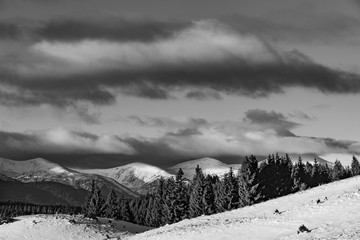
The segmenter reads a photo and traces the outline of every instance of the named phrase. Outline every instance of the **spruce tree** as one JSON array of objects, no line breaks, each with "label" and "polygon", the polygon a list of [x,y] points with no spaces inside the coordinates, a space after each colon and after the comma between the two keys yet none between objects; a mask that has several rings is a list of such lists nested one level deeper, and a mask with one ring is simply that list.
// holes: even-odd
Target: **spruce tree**
[{"label": "spruce tree", "polygon": [[316,158],[314,160],[314,164],[312,168],[311,177],[311,186],[314,187],[320,185],[321,183],[320,167]]},{"label": "spruce tree", "polygon": [[230,169],[228,173],[224,175],[223,183],[225,188],[226,200],[226,204],[225,208],[226,210],[230,210],[235,209],[239,207],[239,189],[238,180],[234,174],[233,170],[230,166]]},{"label": "spruce tree", "polygon": [[259,183],[258,176],[259,171],[258,166],[258,162],[255,157],[256,156],[251,155],[248,159],[247,155],[240,169],[238,178],[239,178],[239,204],[242,208],[242,206],[251,205],[257,202],[260,194],[258,190]]},{"label": "spruce tree", "polygon": [[355,156],[354,155],[352,159],[351,168],[352,176],[355,176],[360,175],[360,166],[359,162]]},{"label": "spruce tree", "polygon": [[306,184],[306,173],[305,166],[302,162],[302,160],[301,156],[299,156],[298,161],[299,162],[295,164],[293,168],[292,174],[293,182],[293,187],[294,191],[303,190],[304,190],[308,187]]},{"label": "spruce tree", "polygon": [[112,189],[109,194],[105,203],[106,208],[105,209],[105,216],[109,218],[114,218],[118,215],[117,210],[118,212],[118,199],[116,194],[114,190]]},{"label": "spruce tree", "polygon": [[96,187],[95,188],[94,192],[90,199],[89,203],[86,210],[86,215],[89,217],[93,217],[102,216],[104,212],[105,206],[105,201],[102,196],[100,188]]},{"label": "spruce tree", "polygon": [[[129,201],[130,200],[125,199],[121,199],[121,205],[120,212],[121,220],[129,222],[133,222],[134,220],[134,218],[130,208]],[[144,223],[144,220],[143,221]]]},{"label": "spruce tree", "polygon": [[205,177],[201,169],[198,164],[195,170],[195,174],[191,185],[191,189],[189,201],[189,215],[191,218],[195,217],[200,216],[205,213],[205,206],[203,200],[204,196],[205,184]]},{"label": "spruce tree", "polygon": [[214,186],[214,192],[215,202],[216,212],[218,213],[223,212],[226,210],[227,206],[227,195],[225,187],[224,180],[222,182],[216,175]]},{"label": "spruce tree", "polygon": [[174,192],[175,195],[173,200],[173,204],[174,210],[173,208],[174,217],[174,221],[177,222],[182,220],[186,218],[188,215],[189,198],[186,184],[184,176],[184,174],[181,168],[180,168],[176,175],[175,181]]},{"label": "spruce tree", "polygon": [[166,219],[164,218],[169,214],[165,201],[165,182],[164,178],[161,177],[158,181],[154,195],[153,205],[151,211],[151,217],[150,222],[152,227],[158,227],[163,225],[167,223]]},{"label": "spruce tree", "polygon": [[209,215],[215,213],[216,211],[215,199],[214,184],[215,182],[212,176],[211,175],[207,175],[205,179],[204,188],[204,192],[202,201],[204,206],[204,213],[205,215]]},{"label": "spruce tree", "polygon": [[345,170],[340,161],[338,160],[336,160],[334,164],[334,166],[332,170],[332,173],[331,178],[332,176],[332,181],[337,181],[345,178],[346,174]]}]

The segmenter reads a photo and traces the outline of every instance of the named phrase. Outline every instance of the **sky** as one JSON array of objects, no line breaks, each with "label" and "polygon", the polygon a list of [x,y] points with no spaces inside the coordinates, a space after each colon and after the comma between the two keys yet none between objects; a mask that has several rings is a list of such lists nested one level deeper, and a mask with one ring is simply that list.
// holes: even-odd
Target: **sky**
[{"label": "sky", "polygon": [[360,115],[358,109],[360,95],[360,2],[355,0],[274,0],[270,1],[254,0],[151,0],[76,0],[0,0],[0,157],[21,160],[41,157],[67,166],[97,168],[117,166],[137,161],[167,167],[182,161],[204,157],[214,157],[229,162],[237,163],[246,155],[266,156],[273,153],[310,154],[320,156],[360,154]]}]

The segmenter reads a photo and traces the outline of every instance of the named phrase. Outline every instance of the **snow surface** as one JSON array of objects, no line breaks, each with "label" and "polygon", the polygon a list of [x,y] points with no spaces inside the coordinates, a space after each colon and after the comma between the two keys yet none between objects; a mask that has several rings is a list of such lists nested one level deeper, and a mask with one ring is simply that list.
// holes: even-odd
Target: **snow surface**
[{"label": "snow surface", "polygon": [[206,157],[208,158],[204,158],[193,160],[187,161],[176,165],[170,168],[172,171],[176,173],[179,169],[180,168],[182,169],[184,173],[184,177],[190,180],[192,180],[194,175],[195,175],[195,170],[198,164],[202,170],[205,174],[214,175],[221,177],[226,173],[228,173],[231,166],[233,169],[236,175],[237,171],[241,166],[241,164],[226,164],[216,159]]},{"label": "snow surface", "polygon": [[0,159],[0,172],[6,172],[16,174],[21,174],[35,172],[44,171],[48,171],[56,173],[66,173],[71,174],[68,170],[57,164],[41,158],[37,158],[29,160],[23,161],[15,161],[7,159],[1,158]]},{"label": "snow surface", "polygon": [[113,189],[119,193],[134,197],[139,195],[120,184],[116,181],[110,178],[95,174],[90,174],[80,173],[61,166],[45,159],[39,158],[23,161],[17,161],[1,158],[0,159],[0,174],[10,177],[22,182],[27,182],[50,181],[57,182],[75,187],[76,188],[82,188],[87,190],[91,190],[91,183],[93,179],[99,182],[101,187],[105,186],[109,189]]},{"label": "snow surface", "polygon": [[[100,218],[98,222],[80,216],[58,215],[33,215],[31,216],[25,216],[17,217],[15,222],[6,224],[0,225],[0,240],[76,240],[91,239],[95,240],[108,239],[121,239],[125,236],[128,236],[135,233],[147,231],[152,228],[142,226],[122,221],[113,221],[109,224],[109,219],[104,218]],[[70,219],[75,220],[75,223],[70,223]]]},{"label": "snow surface", "polygon": [[[256,239],[260,240],[283,239],[360,239],[360,177],[352,178],[324,185],[302,192],[275,199],[262,203],[228,212],[207,216],[202,216],[194,219],[186,220],[126,238],[133,240],[165,240],[208,239],[215,240],[220,239],[224,240],[231,239]],[[312,231],[308,233],[297,234],[297,229],[303,224]],[[278,215],[273,214],[276,208],[282,213]],[[321,199],[321,203],[317,204],[317,199]]]},{"label": "snow surface", "polygon": [[[101,219],[98,223],[80,216],[56,215],[38,215],[18,217],[16,222],[0,225],[0,240],[38,240],[47,239],[51,240],[92,239],[107,239],[106,234],[111,239],[144,240],[174,240],[178,239],[185,240],[189,239],[202,240],[254,239],[261,240],[282,239],[280,240],[305,239],[332,240],[339,239],[348,240],[360,239],[360,176],[316,187],[312,189],[236,210],[209,216],[203,216],[144,232],[150,228],[120,221],[115,223],[115,228],[111,226],[107,219]],[[298,228],[303,224],[312,232],[297,234]],[[282,213],[277,215],[273,214],[276,208]],[[69,223],[69,219],[74,219],[76,224]],[[322,203],[315,203],[319,198]],[[143,232],[135,235],[130,233]]]},{"label": "snow surface", "polygon": [[137,189],[141,188],[144,184],[153,182],[161,178],[161,177],[166,178],[172,177],[173,175],[165,171],[160,168],[144,163],[137,162],[122,166],[106,169],[73,169],[78,172],[85,173],[97,174],[114,179],[114,180],[123,185],[131,189]]}]

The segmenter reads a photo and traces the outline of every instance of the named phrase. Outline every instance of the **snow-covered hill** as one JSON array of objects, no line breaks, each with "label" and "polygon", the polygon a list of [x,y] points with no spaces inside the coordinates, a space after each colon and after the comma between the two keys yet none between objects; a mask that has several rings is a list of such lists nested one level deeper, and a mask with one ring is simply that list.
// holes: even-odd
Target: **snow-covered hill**
[{"label": "snow-covered hill", "polygon": [[195,168],[196,170],[197,165],[199,165],[203,172],[206,174],[222,176],[230,170],[231,166],[236,174],[238,170],[241,166],[241,164],[226,164],[216,159],[206,157],[208,158],[204,158],[193,160],[187,161],[176,165],[170,168],[170,172],[171,171],[175,173],[181,168],[184,173],[184,177],[190,180],[192,180],[195,173]]},{"label": "snow-covered hill", "polygon": [[[205,240],[210,239],[215,240],[220,239],[224,240],[233,239],[261,240],[282,239],[314,239],[331,240],[341,239],[346,240],[351,239],[356,240],[360,239],[360,176],[358,176],[318,187],[262,203],[228,212],[207,216],[203,216],[196,218],[169,225],[127,238],[133,240],[165,240],[169,239],[190,240]],[[297,234],[298,228],[303,224],[312,232]],[[281,214],[273,214],[277,208]],[[319,198],[321,203],[316,203]]]},{"label": "snow-covered hill", "polygon": [[75,171],[84,173],[93,174],[97,174],[113,179],[119,183],[133,190],[141,193],[151,186],[151,184],[162,177],[167,178],[172,177],[173,175],[160,168],[144,163],[137,162],[122,166],[106,169],[74,169]]},{"label": "snow-covered hill", "polygon": [[0,240],[79,240],[83,240],[122,239],[124,237],[134,233],[147,231],[152,228],[137,225],[122,221],[112,221],[110,224],[108,219],[99,218],[99,222],[94,221],[80,216],[72,216],[59,214],[61,215],[37,215],[16,217],[16,222],[0,225]]},{"label": "snow-covered hill", "polygon": [[65,168],[55,163],[49,161],[42,158],[38,158],[24,161],[15,161],[7,159],[1,158],[0,159],[0,172],[6,173],[6,175],[16,175],[30,173],[40,172],[45,171],[55,173],[62,173],[73,174],[70,172]]},{"label": "snow-covered hill", "polygon": [[44,159],[40,158],[23,161],[17,161],[0,158],[0,174],[13,178],[24,183],[33,182],[56,182],[87,190],[91,189],[92,179],[96,182],[105,194],[111,189],[114,189],[117,193],[127,197],[136,197],[137,194],[110,178],[95,174],[90,174],[80,173]]}]

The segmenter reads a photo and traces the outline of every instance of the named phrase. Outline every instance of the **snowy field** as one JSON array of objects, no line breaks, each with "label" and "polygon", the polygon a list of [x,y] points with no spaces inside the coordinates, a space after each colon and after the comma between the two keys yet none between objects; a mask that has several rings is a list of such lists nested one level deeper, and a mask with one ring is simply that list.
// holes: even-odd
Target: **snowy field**
[{"label": "snowy field", "polygon": [[[122,239],[126,236],[153,229],[149,227],[145,227],[122,221],[113,221],[109,224],[109,219],[103,218],[99,218],[98,222],[80,216],[58,215],[34,215],[30,216],[23,216],[15,218],[17,221],[7,224],[0,225],[0,239],[3,240],[81,240],[85,239],[90,240],[115,239]],[[71,224],[70,220],[76,221]]]},{"label": "snowy field", "polygon": [[[315,188],[305,191],[259,204],[244,208],[210,216],[203,216],[195,219],[187,220],[174,224],[169,225],[133,236],[126,237],[126,239],[137,240],[143,240],[194,239],[214,240],[219,239],[242,239],[246,240],[255,239],[263,240],[276,239],[355,239],[360,239],[360,177],[355,177]],[[312,232],[297,234],[298,227],[303,224]],[[276,208],[282,213],[278,215],[273,214]],[[315,203],[319,198],[322,203]]]},{"label": "snowy field", "polygon": [[[214,240],[219,239],[242,239],[246,240],[255,239],[316,239],[320,240],[331,239],[360,239],[360,177],[355,177],[315,188],[309,190],[237,210],[209,216],[205,216],[154,229],[120,221],[110,224],[108,219],[102,219],[98,222],[77,216],[59,215],[38,215],[17,217],[18,221],[0,226],[0,240],[42,240],[101,239],[153,240],[194,239]],[[303,224],[312,232],[297,234],[298,227]],[[279,210],[281,214],[274,215],[275,208]],[[69,219],[74,219],[76,223],[70,223]],[[319,198],[322,203],[316,203]]]}]

